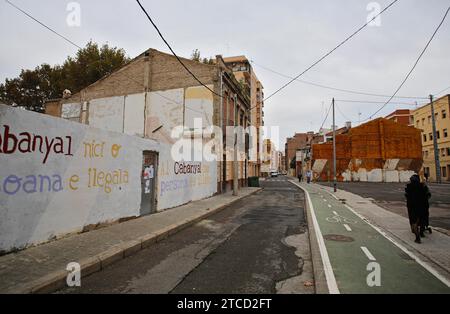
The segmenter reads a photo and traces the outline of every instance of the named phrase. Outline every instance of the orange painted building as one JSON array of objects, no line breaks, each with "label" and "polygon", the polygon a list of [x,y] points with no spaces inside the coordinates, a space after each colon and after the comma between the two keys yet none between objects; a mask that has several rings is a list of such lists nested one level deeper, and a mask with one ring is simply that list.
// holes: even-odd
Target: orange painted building
[{"label": "orange painted building", "polygon": [[[420,171],[423,162],[422,155],[421,133],[418,129],[383,118],[379,118],[350,129],[348,133],[336,135],[336,164],[338,181],[359,181],[382,182],[407,182],[411,175]],[[324,181],[333,180],[333,142],[312,145],[312,152],[313,172],[316,180]]]}]

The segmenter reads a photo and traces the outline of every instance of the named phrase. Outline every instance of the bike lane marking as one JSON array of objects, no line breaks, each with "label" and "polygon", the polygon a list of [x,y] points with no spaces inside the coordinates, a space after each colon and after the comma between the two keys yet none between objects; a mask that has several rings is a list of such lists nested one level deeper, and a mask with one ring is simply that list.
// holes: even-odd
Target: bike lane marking
[{"label": "bike lane marking", "polygon": [[[329,217],[330,212],[326,208],[318,196],[317,189],[311,186],[304,187],[311,202],[311,208],[316,218],[317,224],[321,230],[320,234],[325,236],[324,244],[338,288],[341,293],[391,293],[408,292],[415,293],[419,292],[428,293],[434,292],[449,293],[448,285],[435,276],[433,272],[429,272],[430,269],[409,256],[392,243],[386,239],[380,230],[367,223],[366,219],[361,217],[340,202],[338,198],[328,192],[333,198],[329,197],[329,203],[333,203],[335,217]],[[378,257],[376,263],[380,264],[381,274],[381,286],[368,286],[368,270],[367,255],[363,254],[361,247],[369,248]],[[335,238],[346,234],[344,227],[348,232],[347,226],[352,220],[352,236],[349,242],[340,242]]]},{"label": "bike lane marking", "polygon": [[[309,193],[304,189],[310,210],[311,208],[311,217],[313,224],[314,229],[318,243],[319,249],[321,256],[326,280],[328,289],[330,294],[339,294],[340,292],[338,287],[336,281],[330,261],[328,254],[321,231],[319,227],[315,213]],[[300,186],[293,182],[295,185]]]},{"label": "bike lane marking", "polygon": [[372,261],[376,261],[376,259],[367,248],[368,247],[362,246],[361,249],[367,257],[368,259]]},{"label": "bike lane marking", "polygon": [[378,227],[374,225],[366,218],[358,213],[352,208],[346,204],[344,206],[356,215],[367,224],[369,225],[379,233],[385,238],[397,247],[425,269],[450,289],[450,282],[427,263],[423,261],[417,256],[402,245],[393,239],[382,230]]}]

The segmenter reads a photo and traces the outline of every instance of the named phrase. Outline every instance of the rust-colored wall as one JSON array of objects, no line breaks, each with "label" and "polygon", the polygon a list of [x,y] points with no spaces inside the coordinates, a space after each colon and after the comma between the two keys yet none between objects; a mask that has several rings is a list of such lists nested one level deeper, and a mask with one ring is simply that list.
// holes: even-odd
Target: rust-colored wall
[{"label": "rust-colored wall", "polygon": [[[400,162],[398,166],[399,170],[410,170],[419,171],[422,163],[422,148],[420,130],[413,127],[406,126],[387,119],[380,118],[351,129],[347,134],[336,135],[336,152],[338,180],[343,180],[341,174],[347,170],[356,171],[361,167],[369,171],[373,169],[382,169],[384,164],[387,159],[400,159],[404,162]],[[333,146],[332,142],[320,144],[313,144],[312,149],[312,160],[325,159],[328,161],[324,169],[319,175],[321,180],[327,180],[332,177],[333,159]],[[356,164],[356,160],[360,160],[360,164]],[[354,161],[351,165],[349,161]]]}]

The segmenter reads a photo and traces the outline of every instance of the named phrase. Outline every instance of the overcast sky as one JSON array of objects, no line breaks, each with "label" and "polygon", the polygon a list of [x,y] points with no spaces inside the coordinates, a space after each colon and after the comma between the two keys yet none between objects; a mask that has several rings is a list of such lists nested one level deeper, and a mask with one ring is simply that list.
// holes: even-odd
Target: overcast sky
[{"label": "overcast sky", "polygon": [[[278,0],[229,0],[225,1],[207,0],[141,0],[144,5],[176,52],[181,56],[189,57],[193,49],[199,49],[204,57],[220,54],[224,56],[245,55],[257,64],[289,76],[297,75],[350,34],[365,23],[370,12],[366,7],[373,1],[359,0]],[[381,25],[368,27],[305,75],[301,79],[333,87],[382,94],[392,94],[405,76],[423,48],[450,4],[450,0],[400,0],[381,16]],[[67,25],[67,4],[72,1],[56,0],[10,0],[83,47],[90,40],[123,48],[131,58],[151,47],[167,52],[168,50],[143,14],[134,0],[80,0],[81,23],[79,27]],[[0,0],[0,37],[2,41],[0,52],[0,81],[17,76],[22,68],[33,68],[42,63],[57,64],[76,52],[75,48],[19,12],[4,1]],[[295,82],[265,103],[265,122],[267,126],[280,126],[281,146],[287,136],[292,136],[295,132],[318,131],[332,98],[344,100],[383,101],[387,98],[357,95],[324,89]],[[426,96],[450,86],[450,15],[399,95],[404,96]],[[337,103],[336,119],[339,126],[347,120],[358,121],[360,111],[362,120],[372,114],[379,105],[371,103]],[[255,65],[256,74],[263,84],[266,97],[285,83],[287,79]],[[379,113],[385,115],[398,108],[415,108],[394,102]],[[376,2],[383,8],[392,1],[381,0]],[[397,101],[415,103],[410,98]],[[324,127],[332,126],[330,118]]]}]

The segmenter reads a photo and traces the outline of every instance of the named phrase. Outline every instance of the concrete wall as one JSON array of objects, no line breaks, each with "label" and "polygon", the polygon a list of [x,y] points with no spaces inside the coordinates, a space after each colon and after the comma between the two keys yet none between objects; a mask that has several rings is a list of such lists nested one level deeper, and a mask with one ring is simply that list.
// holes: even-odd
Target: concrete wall
[{"label": "concrete wall", "polygon": [[[184,204],[188,202],[212,196],[217,192],[217,161],[197,160],[199,162],[185,163],[191,166],[200,166],[202,173],[175,173],[175,167],[183,160],[172,157],[172,146],[181,139],[172,137],[172,131],[177,127],[181,126],[189,121],[188,127],[193,127],[193,122],[196,117],[202,119],[204,128],[212,121],[213,105],[212,93],[203,87],[189,87],[169,90],[93,99],[88,102],[89,116],[87,120],[90,126],[141,136],[145,133],[145,137],[150,138],[161,144],[158,168],[157,187],[157,210],[159,211]],[[81,121],[82,103],[68,103],[62,105],[63,117],[75,121]],[[197,151],[195,155],[190,137],[185,146],[189,147],[191,159],[187,158],[186,161],[193,160],[197,156],[202,156],[202,151]],[[210,139],[204,138],[200,144],[205,145]]]},{"label": "concrete wall", "polygon": [[[204,160],[198,161],[190,161],[174,160],[171,156],[172,145],[165,144],[161,144],[161,148],[158,173],[158,210],[170,208],[193,201],[198,200],[212,196],[217,192],[217,161],[208,161]],[[187,169],[183,166],[188,166],[194,170],[188,171],[184,171],[180,169]],[[194,147],[192,147],[192,154],[196,153]]]},{"label": "concrete wall", "polygon": [[115,221],[124,217],[138,216],[140,212],[142,154],[143,150],[159,151],[159,145],[154,141],[103,130],[49,116],[0,105],[0,159],[1,163],[0,172],[0,250],[6,251],[46,241],[68,233],[81,231],[86,226]]}]

